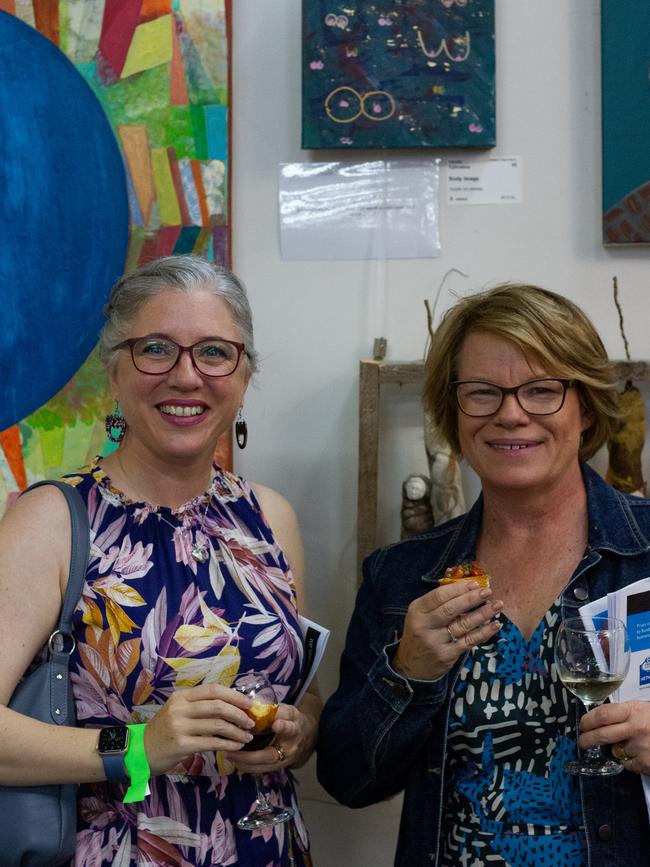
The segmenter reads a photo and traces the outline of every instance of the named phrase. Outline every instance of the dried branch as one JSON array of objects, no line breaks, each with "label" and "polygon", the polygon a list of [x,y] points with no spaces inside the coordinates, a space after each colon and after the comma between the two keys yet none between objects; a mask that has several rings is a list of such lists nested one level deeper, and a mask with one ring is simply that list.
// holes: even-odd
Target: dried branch
[{"label": "dried branch", "polygon": [[624,343],[626,358],[629,362],[631,359],[628,343],[624,328],[624,323],[622,310],[618,296],[618,286],[617,277],[613,276],[613,286],[614,302],[618,312],[620,332]]},{"label": "dried branch", "polygon": [[430,339],[433,339],[434,332],[433,325],[433,316],[431,306],[427,298],[426,300],[425,298],[424,303],[426,309],[427,317],[427,327]]}]

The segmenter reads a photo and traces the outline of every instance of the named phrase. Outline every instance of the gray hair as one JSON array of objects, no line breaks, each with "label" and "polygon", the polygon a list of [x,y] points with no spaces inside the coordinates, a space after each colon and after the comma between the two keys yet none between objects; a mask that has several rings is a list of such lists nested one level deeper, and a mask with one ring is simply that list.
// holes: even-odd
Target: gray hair
[{"label": "gray hair", "polygon": [[111,290],[110,299],[103,310],[106,320],[100,336],[99,347],[100,357],[107,370],[114,364],[116,353],[115,346],[126,339],[130,323],[143,305],[162,292],[170,290],[191,293],[197,290],[208,290],[227,304],[246,348],[245,352],[251,374],[258,370],[258,355],[254,347],[252,313],[244,285],[233,273],[221,266],[194,255],[177,255],[164,257],[152,261],[121,277]]}]

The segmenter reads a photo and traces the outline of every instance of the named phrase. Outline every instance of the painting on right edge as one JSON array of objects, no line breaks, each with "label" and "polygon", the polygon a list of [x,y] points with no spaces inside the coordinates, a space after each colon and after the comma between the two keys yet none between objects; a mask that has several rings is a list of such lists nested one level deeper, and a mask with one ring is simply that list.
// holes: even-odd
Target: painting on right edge
[{"label": "painting on right edge", "polygon": [[647,146],[650,136],[650,22],[646,0],[602,0],[601,22],[602,34],[602,173],[603,243],[609,245],[650,244],[650,151]]}]

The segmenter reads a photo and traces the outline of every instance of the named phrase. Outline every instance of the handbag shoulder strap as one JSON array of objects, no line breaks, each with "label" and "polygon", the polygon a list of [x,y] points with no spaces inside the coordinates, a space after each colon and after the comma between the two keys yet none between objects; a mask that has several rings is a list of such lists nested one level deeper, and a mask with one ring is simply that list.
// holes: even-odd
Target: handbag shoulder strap
[{"label": "handbag shoulder strap", "polygon": [[87,510],[84,501],[76,488],[64,482],[53,480],[42,480],[31,485],[24,493],[44,485],[51,485],[59,489],[64,496],[70,512],[71,524],[71,554],[68,581],[59,620],[58,630],[65,635],[70,635],[72,615],[81,595],[89,556],[90,544],[90,530]]}]

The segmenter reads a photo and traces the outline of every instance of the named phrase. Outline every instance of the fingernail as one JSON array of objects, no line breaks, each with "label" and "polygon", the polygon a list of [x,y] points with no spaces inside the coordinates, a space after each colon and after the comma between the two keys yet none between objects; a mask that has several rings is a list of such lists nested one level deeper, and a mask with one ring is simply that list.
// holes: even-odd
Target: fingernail
[{"label": "fingernail", "polygon": [[468,585],[468,589],[472,590],[476,589],[480,586],[477,582],[473,581],[470,581]]},{"label": "fingernail", "polygon": [[482,598],[486,598],[491,595],[492,591],[490,588],[485,588],[480,591],[479,596]]},{"label": "fingernail", "polygon": [[253,735],[252,734],[247,732],[246,734],[245,732],[246,741],[249,742],[253,739]]}]

